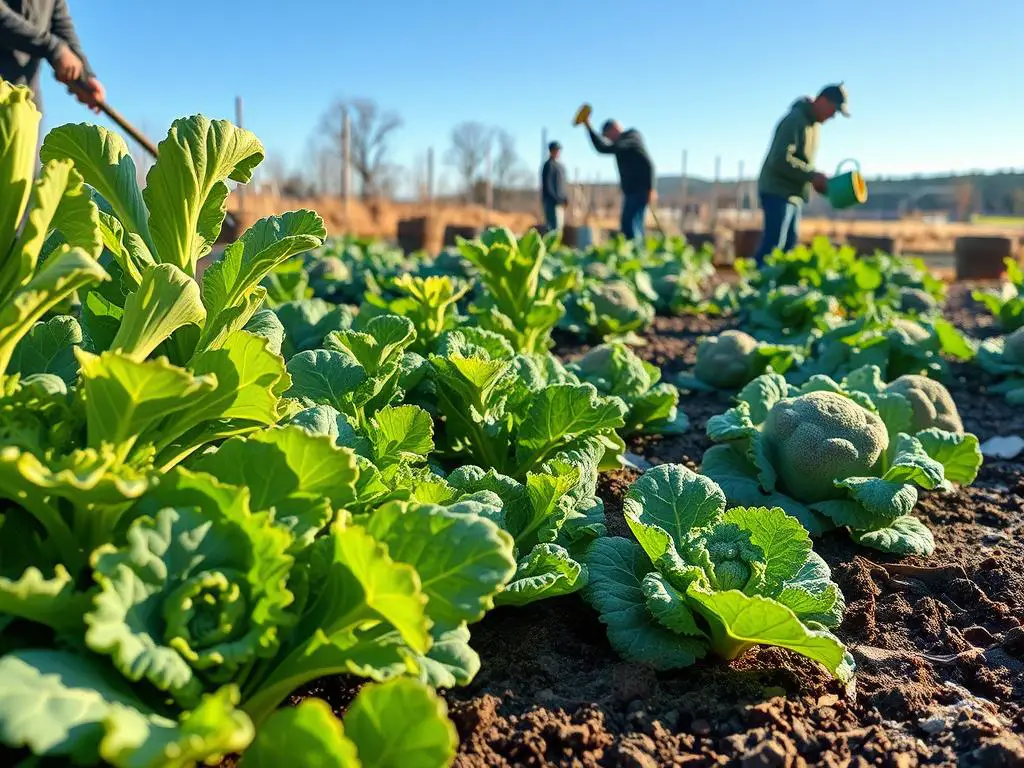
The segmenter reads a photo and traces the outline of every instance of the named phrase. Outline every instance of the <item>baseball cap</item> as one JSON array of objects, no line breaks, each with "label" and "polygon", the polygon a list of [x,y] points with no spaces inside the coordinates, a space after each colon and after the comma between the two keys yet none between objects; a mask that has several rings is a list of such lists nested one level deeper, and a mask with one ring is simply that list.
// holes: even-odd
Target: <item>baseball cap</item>
[{"label": "baseball cap", "polygon": [[562,149],[562,145],[557,141],[552,141],[548,144],[548,148],[551,152]]},{"label": "baseball cap", "polygon": [[834,84],[828,85],[822,89],[819,95],[827,99],[834,104],[837,110],[846,117],[850,116],[848,108],[848,100],[846,88],[843,83]]}]

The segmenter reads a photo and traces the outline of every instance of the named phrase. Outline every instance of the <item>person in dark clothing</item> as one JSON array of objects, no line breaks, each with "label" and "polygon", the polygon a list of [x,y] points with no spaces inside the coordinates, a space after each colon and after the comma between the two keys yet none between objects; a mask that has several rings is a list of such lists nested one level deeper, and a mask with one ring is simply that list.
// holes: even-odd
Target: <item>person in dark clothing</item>
[{"label": "person in dark clothing", "polygon": [[614,154],[620,178],[620,186],[623,196],[620,229],[624,236],[631,239],[643,237],[647,207],[656,201],[656,178],[654,165],[647,151],[641,135],[636,129],[623,130],[618,122],[610,119],[603,124],[601,135],[594,130],[588,119],[585,123],[595,150],[603,154]]},{"label": "person in dark clothing", "polygon": [[558,161],[562,147],[556,140],[549,144],[549,157],[543,165],[541,175],[541,185],[542,201],[547,231],[560,231],[564,228],[565,214],[565,208],[568,203],[566,179],[563,165]]},{"label": "person in dark clothing", "polygon": [[0,0],[0,77],[14,84],[27,85],[32,89],[37,107],[42,111],[40,84],[40,63],[44,59],[49,62],[58,81],[67,85],[79,101],[98,112],[98,106],[105,98],[105,89],[96,77],[83,53],[65,0]]}]

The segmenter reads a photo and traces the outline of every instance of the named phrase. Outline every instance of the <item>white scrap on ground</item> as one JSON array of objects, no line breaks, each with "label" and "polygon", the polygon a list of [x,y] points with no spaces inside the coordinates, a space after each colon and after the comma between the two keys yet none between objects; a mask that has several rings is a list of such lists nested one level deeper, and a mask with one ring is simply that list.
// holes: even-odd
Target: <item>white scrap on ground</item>
[{"label": "white scrap on ground", "polygon": [[1024,438],[1016,435],[1002,436],[991,438],[983,443],[980,447],[983,456],[991,458],[1006,459],[1012,459],[1019,455],[1024,449]]}]

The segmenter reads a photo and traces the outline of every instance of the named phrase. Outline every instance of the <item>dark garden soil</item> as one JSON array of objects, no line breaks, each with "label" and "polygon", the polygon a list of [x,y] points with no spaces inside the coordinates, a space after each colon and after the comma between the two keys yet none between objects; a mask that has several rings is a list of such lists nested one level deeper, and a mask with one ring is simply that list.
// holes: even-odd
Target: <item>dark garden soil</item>
[{"label": "dark garden soil", "polygon": [[[474,684],[445,694],[461,740],[456,766],[678,766],[737,765],[745,768],[807,765],[911,767],[921,765],[1024,766],[1024,463],[1022,456],[1013,461],[987,461],[975,485],[948,495],[925,495],[916,510],[933,529],[938,548],[931,559],[889,557],[854,545],[845,534],[829,534],[814,546],[830,565],[849,605],[838,634],[848,645],[859,667],[855,682],[846,690],[814,663],[781,649],[756,648],[730,664],[711,661],[671,674],[657,674],[621,660],[609,645],[595,613],[577,596],[544,601],[531,607],[495,610],[473,629],[473,643],[483,662]],[[1024,409],[1009,407],[1000,396],[987,394],[985,376],[972,366],[954,366],[952,389],[967,429],[981,438],[1024,433]],[[700,394],[682,398],[693,427],[686,436],[635,441],[630,449],[653,463],[679,462],[696,469],[708,444],[703,432],[707,419],[729,407],[727,396]],[[702,318],[659,318],[639,353],[671,376],[692,363],[697,337],[726,328],[727,322]],[[601,477],[610,535],[629,535],[621,517],[621,498],[637,471],[619,471]],[[959,325],[980,336],[994,332],[987,324],[980,328],[967,290],[953,290],[948,313]],[[338,679],[322,681],[309,693],[327,698],[340,711],[355,690]],[[571,358],[586,348],[565,344],[558,351]]]}]

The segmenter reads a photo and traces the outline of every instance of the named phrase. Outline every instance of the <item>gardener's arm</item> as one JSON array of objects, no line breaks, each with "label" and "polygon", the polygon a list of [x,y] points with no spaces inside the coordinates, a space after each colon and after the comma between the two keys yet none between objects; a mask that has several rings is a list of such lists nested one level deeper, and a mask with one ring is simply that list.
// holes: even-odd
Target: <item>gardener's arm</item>
[{"label": "gardener's arm", "polygon": [[817,173],[812,165],[801,159],[797,154],[804,142],[804,126],[795,120],[787,119],[780,124],[776,132],[768,154],[768,161],[773,170],[779,175],[796,182],[803,183],[812,181]]},{"label": "gardener's arm", "polygon": [[82,60],[85,78],[95,77],[87,59],[84,54],[76,31],[67,6],[66,0],[56,0],[50,25],[51,33],[66,43],[69,48]]},{"label": "gardener's arm", "polygon": [[0,47],[5,49],[21,51],[34,57],[52,59],[56,54],[62,41],[47,30],[40,31],[29,21],[11,8],[7,3],[0,0]]},{"label": "gardener's arm", "polygon": [[594,130],[588,123],[587,127],[593,146],[598,153],[607,154],[615,154],[616,150],[616,146]]}]

